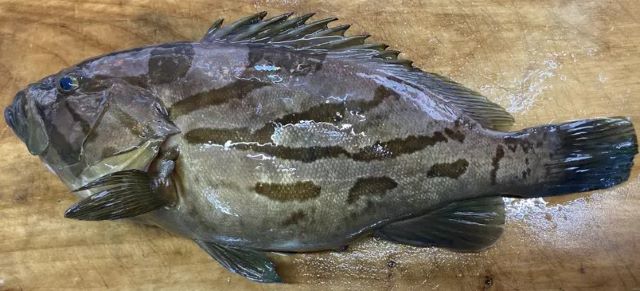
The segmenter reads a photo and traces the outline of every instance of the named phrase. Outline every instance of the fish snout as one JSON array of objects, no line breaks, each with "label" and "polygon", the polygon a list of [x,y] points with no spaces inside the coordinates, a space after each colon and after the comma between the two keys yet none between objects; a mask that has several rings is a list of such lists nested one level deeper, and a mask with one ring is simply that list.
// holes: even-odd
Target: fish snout
[{"label": "fish snout", "polygon": [[4,111],[4,115],[5,121],[16,133],[21,128],[21,124],[20,120],[25,118],[25,113],[22,106],[19,106],[25,102],[25,94],[22,90],[15,97],[13,103],[6,107]]},{"label": "fish snout", "polygon": [[44,127],[44,123],[34,107],[34,104],[29,104],[26,95],[24,91],[20,91],[16,96],[12,104],[5,108],[4,113],[4,117],[7,124],[11,127],[14,132],[27,146],[31,154],[36,155],[42,154],[49,144],[48,137]]},{"label": "fish snout", "polygon": [[24,93],[19,92],[16,96],[11,104],[5,108],[4,113],[5,122],[15,131],[17,130],[19,124],[18,123],[19,116],[21,113],[24,117],[24,112],[20,108],[19,104],[23,101],[24,97]]},{"label": "fish snout", "polygon": [[9,105],[6,109],[5,107],[4,114],[5,122],[8,124],[10,128],[15,129],[14,120],[14,114],[12,111],[13,104],[11,105]]}]

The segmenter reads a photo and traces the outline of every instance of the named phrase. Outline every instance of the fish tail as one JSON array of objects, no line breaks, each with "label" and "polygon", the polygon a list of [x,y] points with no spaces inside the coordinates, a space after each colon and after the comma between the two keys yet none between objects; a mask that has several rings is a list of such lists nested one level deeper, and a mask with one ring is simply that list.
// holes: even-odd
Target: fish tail
[{"label": "fish tail", "polygon": [[[519,183],[521,187],[517,187],[512,195],[526,197],[540,197],[566,194],[608,188],[624,182],[629,178],[634,157],[638,152],[637,138],[633,125],[629,119],[621,117],[610,117],[575,121],[526,129],[520,132],[511,134],[505,139],[506,145],[515,144],[528,144],[531,150],[528,155],[536,160],[532,164],[535,171],[527,181]],[[541,147],[536,151],[535,146]]]}]

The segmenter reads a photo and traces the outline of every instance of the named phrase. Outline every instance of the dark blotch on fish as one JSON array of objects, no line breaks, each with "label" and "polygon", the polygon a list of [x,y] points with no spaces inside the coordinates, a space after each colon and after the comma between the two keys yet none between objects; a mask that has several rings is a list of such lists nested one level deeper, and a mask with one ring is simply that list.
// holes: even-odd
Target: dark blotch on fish
[{"label": "dark blotch on fish", "polygon": [[504,140],[505,145],[507,145],[508,149],[515,153],[519,145],[522,149],[524,153],[528,153],[530,149],[534,148],[533,147],[531,142],[527,139],[520,138],[514,137],[506,137]]},{"label": "dark blotch on fish", "polygon": [[299,210],[295,212],[293,212],[284,222],[283,220],[282,226],[286,226],[295,225],[299,223],[300,221],[304,220],[306,216],[304,212],[305,211]]},{"label": "dark blotch on fish", "polygon": [[[45,126],[50,140],[55,144],[60,146],[50,147],[46,150],[49,151],[54,150],[60,158],[66,165],[70,165],[75,164],[80,160],[80,144],[69,140],[68,135],[67,129],[61,128],[64,126],[59,126],[53,123],[46,123]],[[78,169],[73,167],[70,169]]]},{"label": "dark blotch on fish", "polygon": [[495,185],[496,183],[497,176],[497,172],[499,168],[499,164],[500,160],[504,157],[505,154],[504,149],[502,145],[498,145],[496,149],[496,153],[495,155],[492,159],[492,169],[490,173],[491,181],[491,185]]},{"label": "dark blotch on fish", "polygon": [[391,178],[385,176],[381,177],[377,177],[359,178],[354,185],[349,191],[347,201],[350,205],[357,201],[360,197],[365,196],[383,196],[386,192],[395,188],[398,186],[397,182]]},{"label": "dark blotch on fish", "polygon": [[70,114],[74,123],[79,123],[83,134],[87,135],[91,129],[91,124],[81,116],[81,115],[76,112],[76,110],[72,104],[68,101],[67,101],[63,103],[67,110]]},{"label": "dark blotch on fish", "polygon": [[136,86],[141,88],[145,88],[148,84],[149,81],[147,76],[145,75],[141,75],[137,76],[128,76],[122,77],[123,80],[131,85]]},{"label": "dark blotch on fish", "polygon": [[191,66],[195,52],[192,46],[170,46],[164,47],[160,46],[152,51],[151,50],[148,66],[148,76],[150,83],[155,84],[171,83],[185,76],[189,70]]},{"label": "dark blotch on fish", "polygon": [[101,156],[104,157],[108,157],[112,156],[118,151],[115,147],[107,146],[102,150],[102,152]]},{"label": "dark blotch on fish", "polygon": [[469,165],[468,161],[464,159],[460,159],[452,163],[437,163],[431,166],[431,167],[427,173],[427,177],[447,177],[451,178],[456,179],[466,172],[467,168]]},{"label": "dark blotch on fish", "polygon": [[290,201],[303,201],[318,197],[321,192],[321,187],[316,185],[310,181],[303,182],[298,182],[291,184],[281,184],[259,183],[255,184],[255,192],[271,199],[283,202]]},{"label": "dark blotch on fish", "polygon": [[454,130],[447,128],[445,128],[445,134],[450,138],[462,143],[464,142],[465,136],[462,132],[458,130]]},{"label": "dark blotch on fish", "polygon": [[382,159],[393,158],[405,154],[410,154],[422,150],[439,142],[447,142],[447,138],[440,132],[434,132],[433,136],[412,136],[402,139],[394,139],[384,142],[378,142],[373,145],[365,147],[357,153],[353,154],[353,159],[359,161],[382,160]]},{"label": "dark blotch on fish", "polygon": [[504,143],[508,146],[506,147],[513,152],[515,152],[517,149],[517,144],[515,143]]},{"label": "dark blotch on fish", "polygon": [[241,79],[223,87],[206,91],[183,99],[173,104],[169,110],[171,118],[174,119],[204,107],[223,104],[235,99],[242,99],[252,91],[267,85],[266,83]]}]

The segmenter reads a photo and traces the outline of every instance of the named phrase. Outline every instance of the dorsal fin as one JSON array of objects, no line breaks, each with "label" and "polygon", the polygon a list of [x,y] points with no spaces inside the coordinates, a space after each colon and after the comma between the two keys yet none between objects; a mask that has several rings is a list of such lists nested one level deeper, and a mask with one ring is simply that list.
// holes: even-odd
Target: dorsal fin
[{"label": "dorsal fin", "polygon": [[314,14],[313,13],[291,18],[292,13],[287,13],[264,20],[267,12],[261,12],[240,19],[226,26],[222,26],[223,19],[216,20],[201,40],[202,43],[221,41],[237,43],[262,43],[289,47],[295,49],[302,49],[332,51],[338,51],[355,50],[368,53],[375,52],[374,57],[379,55],[383,59],[393,60],[397,59],[397,53],[383,53],[388,46],[383,44],[371,43],[363,43],[370,35],[343,36],[351,25],[341,25],[329,28],[328,24],[338,19],[333,17],[307,22]]},{"label": "dorsal fin", "polygon": [[328,27],[329,23],[338,19],[333,17],[306,23],[314,14],[313,13],[291,18],[292,12],[266,19],[267,12],[261,12],[243,18],[223,27],[222,19],[216,20],[200,42],[205,43],[220,41],[236,43],[260,43],[278,46],[283,46],[298,50],[308,50],[330,52],[333,56],[360,60],[364,62],[379,62],[380,68],[385,73],[419,88],[435,98],[464,114],[486,128],[501,130],[507,130],[514,122],[513,117],[505,110],[482,95],[463,86],[445,77],[436,74],[424,72],[412,66],[412,61],[399,58],[400,51],[387,50],[388,45],[375,43],[364,43],[369,35],[344,36],[350,25],[341,25],[334,27]]}]

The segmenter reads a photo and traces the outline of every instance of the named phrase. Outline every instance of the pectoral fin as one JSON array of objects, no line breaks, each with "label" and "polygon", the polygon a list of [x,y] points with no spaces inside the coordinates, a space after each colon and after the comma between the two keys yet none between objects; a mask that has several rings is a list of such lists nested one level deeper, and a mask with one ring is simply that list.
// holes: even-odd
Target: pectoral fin
[{"label": "pectoral fin", "polygon": [[505,218],[504,202],[501,197],[489,197],[455,202],[424,215],[388,224],[375,232],[378,237],[391,241],[404,244],[421,247],[435,246],[448,248],[461,251],[477,251],[489,247],[502,235]]},{"label": "pectoral fin", "polygon": [[104,176],[74,191],[92,190],[97,192],[73,205],[65,212],[65,217],[83,220],[111,220],[131,217],[146,213],[164,206],[168,204],[168,200],[154,188],[152,179],[146,172],[138,170],[125,170]]},{"label": "pectoral fin", "polygon": [[198,240],[194,240],[197,244],[224,267],[228,270],[243,276],[251,280],[264,283],[273,283],[282,282],[281,277],[277,274],[275,265],[263,252],[245,249],[232,248],[211,242],[206,242]]}]

